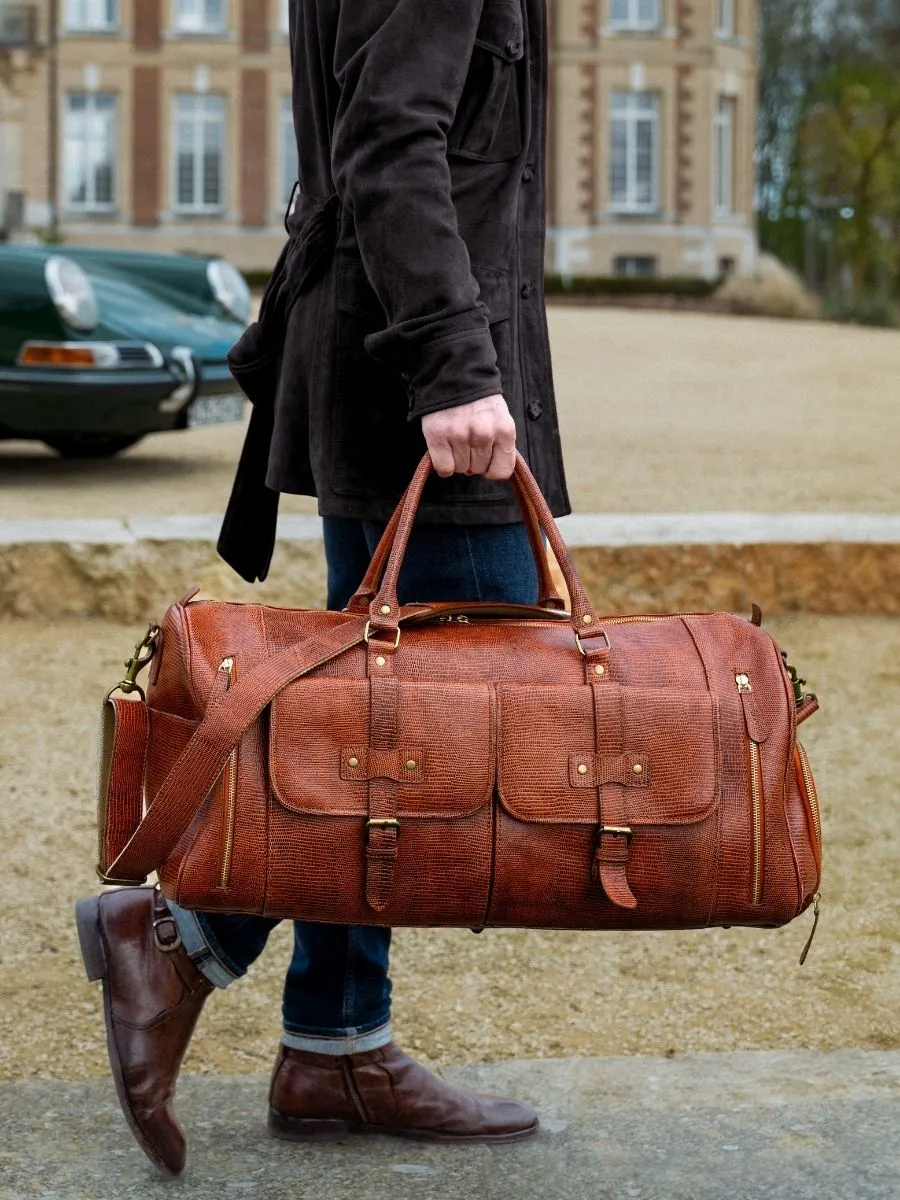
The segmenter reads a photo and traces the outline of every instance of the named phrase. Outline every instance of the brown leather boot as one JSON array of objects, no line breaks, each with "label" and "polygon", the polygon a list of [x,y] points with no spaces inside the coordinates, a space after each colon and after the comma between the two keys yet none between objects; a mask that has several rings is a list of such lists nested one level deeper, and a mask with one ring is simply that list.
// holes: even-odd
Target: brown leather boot
[{"label": "brown leather boot", "polygon": [[212,987],[190,961],[161,892],[151,887],[127,888],[80,901],[76,906],[76,919],[83,957],[89,981],[102,979],[108,1052],[118,1097],[129,1126],[142,1149],[162,1174],[173,1177],[183,1171],[186,1155],[185,1137],[170,1108],[177,1076],[202,1006]]},{"label": "brown leather boot", "polygon": [[270,1089],[269,1129],[272,1135],[290,1140],[341,1140],[351,1133],[382,1133],[428,1141],[470,1143],[505,1143],[523,1140],[538,1132],[538,1115],[526,1104],[462,1091],[445,1083],[391,1043],[379,1049],[351,1055],[333,1056],[280,1047]]}]

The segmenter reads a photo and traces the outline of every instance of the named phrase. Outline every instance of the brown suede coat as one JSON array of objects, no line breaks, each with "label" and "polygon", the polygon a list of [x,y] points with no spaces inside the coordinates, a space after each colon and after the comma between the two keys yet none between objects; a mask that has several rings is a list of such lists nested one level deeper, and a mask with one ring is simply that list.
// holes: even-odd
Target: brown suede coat
[{"label": "brown suede coat", "polygon": [[[220,545],[221,553],[248,579],[265,576],[271,556],[278,491],[317,495],[322,515],[387,519],[425,448],[419,417],[499,392],[505,396],[516,422],[518,443],[556,516],[569,511],[556,415],[543,296],[545,138],[547,77],[546,0],[291,0],[291,46],[300,180],[286,221],[289,237],[264,298],[260,317],[232,351],[232,368],[255,407]],[[508,485],[457,476],[430,482],[422,512],[424,520],[474,524],[515,522],[520,514]]]}]

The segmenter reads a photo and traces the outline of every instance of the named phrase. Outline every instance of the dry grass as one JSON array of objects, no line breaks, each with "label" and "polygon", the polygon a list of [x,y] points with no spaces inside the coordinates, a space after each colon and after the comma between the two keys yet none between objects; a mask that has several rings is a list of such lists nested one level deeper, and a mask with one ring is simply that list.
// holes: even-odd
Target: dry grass
[{"label": "dry grass", "polygon": [[[781,620],[772,628],[823,699],[823,711],[803,729],[822,794],[826,847],[823,918],[807,967],[796,966],[812,918],[778,931],[740,930],[642,935],[489,931],[477,938],[467,931],[400,930],[396,935],[393,963],[397,1039],[423,1059],[443,1064],[522,1057],[793,1048],[900,1048],[900,957],[894,951],[900,912],[896,875],[900,822],[895,783],[900,769],[896,724],[900,620],[817,617]],[[103,688],[116,677],[135,630],[109,624],[69,621],[49,627],[36,622],[0,623],[4,669],[0,676],[0,718],[5,735],[0,757],[3,817],[0,881],[0,1078],[76,1078],[107,1073],[99,990],[84,981],[72,920],[72,902],[95,890],[93,792],[96,718]],[[290,949],[290,927],[282,925],[247,978],[207,1004],[188,1062],[188,1071],[238,1073],[268,1068],[279,1036],[280,992]]]}]

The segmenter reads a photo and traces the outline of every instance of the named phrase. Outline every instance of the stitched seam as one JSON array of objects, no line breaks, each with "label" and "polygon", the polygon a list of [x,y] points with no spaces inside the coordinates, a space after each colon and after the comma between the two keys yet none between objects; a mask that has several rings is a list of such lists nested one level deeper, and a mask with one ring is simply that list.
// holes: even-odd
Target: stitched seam
[{"label": "stitched seam", "polygon": [[475,599],[480,601],[483,597],[483,592],[477,566],[475,560],[472,546],[470,530],[465,526],[465,534],[466,548],[473,575],[474,586],[477,593]]}]

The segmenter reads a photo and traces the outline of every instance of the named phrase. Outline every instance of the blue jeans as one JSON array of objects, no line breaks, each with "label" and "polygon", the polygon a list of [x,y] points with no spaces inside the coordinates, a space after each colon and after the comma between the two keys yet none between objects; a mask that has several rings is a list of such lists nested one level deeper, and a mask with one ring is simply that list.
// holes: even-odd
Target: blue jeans
[{"label": "blue jeans", "polygon": [[[284,1043],[295,1048],[328,1053],[355,1053],[381,1046],[390,1040],[390,981],[387,973],[391,929],[365,926],[342,926],[294,921],[294,953],[286,977],[283,1001]],[[536,566],[523,524],[499,526],[417,525],[412,533],[399,581],[400,603],[415,601],[491,600],[518,603],[536,603],[538,584]],[[263,949],[276,920],[255,916],[193,913],[170,904],[187,951],[211,983],[224,987],[243,975]],[[328,574],[328,608],[343,609],[361,581],[384,526],[373,522],[331,517],[324,519],[324,540]]]}]

